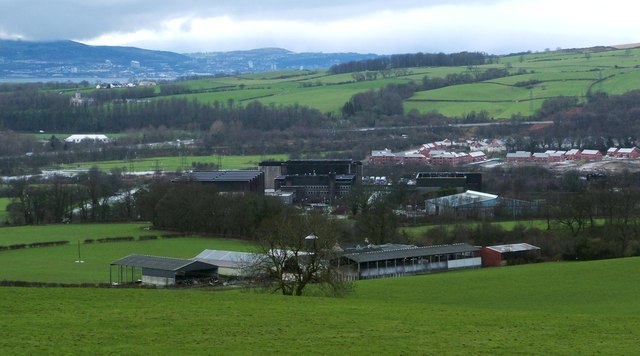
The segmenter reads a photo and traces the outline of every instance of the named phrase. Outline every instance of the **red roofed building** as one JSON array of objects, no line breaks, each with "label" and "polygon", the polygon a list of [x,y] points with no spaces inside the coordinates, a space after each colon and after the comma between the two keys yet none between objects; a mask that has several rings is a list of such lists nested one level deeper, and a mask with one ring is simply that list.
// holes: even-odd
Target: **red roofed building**
[{"label": "red roofed building", "polygon": [[598,150],[591,150],[585,149],[580,152],[579,157],[579,158],[584,160],[595,161],[602,160],[603,156],[601,152]]},{"label": "red roofed building", "polygon": [[636,158],[640,157],[640,151],[637,147],[634,147],[630,148],[621,148],[617,150],[614,154],[614,157],[623,158]]}]

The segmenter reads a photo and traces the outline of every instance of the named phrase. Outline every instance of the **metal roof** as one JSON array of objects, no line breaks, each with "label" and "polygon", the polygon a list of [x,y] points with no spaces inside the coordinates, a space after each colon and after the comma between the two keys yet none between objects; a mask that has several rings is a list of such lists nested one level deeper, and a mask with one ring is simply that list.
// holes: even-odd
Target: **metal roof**
[{"label": "metal roof", "polygon": [[212,264],[220,267],[233,268],[241,268],[260,259],[263,255],[252,253],[232,251],[214,250],[206,249],[192,259]]},{"label": "metal roof", "polygon": [[529,243],[516,243],[514,244],[508,244],[502,245],[488,246],[485,248],[490,249],[501,253],[510,252],[517,252],[524,251],[539,250],[540,248],[536,246],[528,244]]},{"label": "metal roof", "polygon": [[168,271],[176,271],[184,269],[194,270],[195,269],[206,269],[216,267],[216,266],[205,262],[186,259],[173,258],[156,256],[140,255],[133,254],[111,262],[111,265],[118,265],[131,266],[154,269]]},{"label": "metal roof", "polygon": [[235,181],[250,181],[263,174],[261,171],[243,170],[239,170],[235,171],[195,171],[181,177],[174,179],[174,181],[187,181],[210,182]]},{"label": "metal roof", "polygon": [[413,247],[388,250],[384,250],[360,252],[345,254],[344,257],[348,259],[359,263],[364,262],[378,261],[427,256],[456,253],[474,252],[479,250],[479,248],[468,244],[461,243],[462,244],[428,246],[422,247]]},{"label": "metal roof", "polygon": [[498,195],[491,194],[469,190],[465,192],[446,196],[426,200],[425,203],[431,205],[435,206],[440,205],[456,207],[466,205],[494,200],[498,198]]}]

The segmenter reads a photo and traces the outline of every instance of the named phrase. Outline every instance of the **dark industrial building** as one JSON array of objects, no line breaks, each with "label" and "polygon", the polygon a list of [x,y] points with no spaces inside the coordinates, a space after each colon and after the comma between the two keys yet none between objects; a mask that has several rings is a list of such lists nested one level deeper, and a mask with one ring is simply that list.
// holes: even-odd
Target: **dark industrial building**
[{"label": "dark industrial building", "polygon": [[354,175],[345,175],[325,174],[323,175],[288,175],[280,176],[275,178],[275,190],[285,192],[294,192],[295,202],[328,202],[349,192],[356,179]]},{"label": "dark industrial building", "polygon": [[263,171],[236,170],[238,171],[198,171],[190,172],[180,177],[173,180],[173,182],[181,183],[196,182],[213,185],[219,192],[232,192],[264,194],[265,186],[265,177]]},{"label": "dark industrial building", "polygon": [[482,173],[454,172],[421,172],[416,175],[416,185],[419,189],[428,190],[439,190],[445,188],[455,188],[462,192],[467,190],[482,191]]},{"label": "dark industrial building", "polygon": [[260,171],[265,172],[265,189],[272,189],[276,192],[294,192],[293,201],[298,203],[303,202],[329,202],[336,198],[341,196],[348,192],[355,183],[360,181],[362,176],[362,166],[361,162],[348,159],[307,159],[303,160],[273,161],[264,161],[260,163]]}]

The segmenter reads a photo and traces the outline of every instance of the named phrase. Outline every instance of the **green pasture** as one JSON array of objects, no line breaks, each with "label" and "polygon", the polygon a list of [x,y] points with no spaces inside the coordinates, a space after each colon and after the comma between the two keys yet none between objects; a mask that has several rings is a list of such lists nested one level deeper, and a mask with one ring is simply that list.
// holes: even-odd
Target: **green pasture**
[{"label": "green pasture", "polygon": [[[245,241],[233,239],[225,239],[197,236],[170,238],[161,237],[168,233],[163,231],[148,230],[149,222],[135,223],[91,224],[61,224],[36,226],[0,227],[0,246],[64,240],[69,241],[69,245],[0,251],[0,261],[7,263],[6,268],[0,269],[0,280],[17,280],[47,282],[80,283],[104,283],[109,281],[109,263],[119,258],[132,254],[142,254],[184,258],[193,257],[205,249],[216,249],[240,251],[249,251],[253,247]],[[132,236],[136,241],[112,242],[96,242],[98,238]],[[141,241],[139,236],[149,236],[154,234],[158,239]],[[78,258],[78,243],[79,241],[80,256],[84,263],[75,263]],[[89,238],[95,242],[86,243]]]},{"label": "green pasture", "polygon": [[605,79],[602,83],[597,85],[595,89],[608,93],[611,95],[618,95],[623,94],[631,90],[635,90],[640,89],[640,68],[633,68],[635,69],[624,72],[620,72],[616,75],[610,78]]},{"label": "green pasture", "polygon": [[590,262],[553,263],[473,270],[391,279],[357,281],[355,293],[344,298],[294,297],[234,290],[228,291],[97,288],[27,288],[5,287],[0,290],[0,352],[7,355],[28,354],[248,354],[397,355],[416,354],[475,355],[589,355],[593,354],[628,355],[637,353],[637,341],[640,336],[640,304],[636,301],[640,288],[640,276],[628,272],[640,268],[640,257]]},{"label": "green pasture", "polygon": [[514,114],[531,115],[541,106],[543,101],[550,98],[561,96],[567,96],[584,97],[591,86],[597,79],[591,73],[592,79],[588,79],[580,76],[572,79],[542,81],[530,88],[513,86],[509,81],[514,84],[518,81],[523,81],[537,79],[536,75],[528,75],[524,78],[501,78],[494,81],[479,83],[452,86],[439,89],[418,92],[405,102],[405,111],[417,110],[421,112],[437,111],[448,116],[458,116],[474,111],[478,112],[483,110],[488,112],[494,118],[508,118]]},{"label": "green pasture", "polygon": [[0,228],[0,245],[5,246],[22,243],[44,242],[66,240],[74,243],[88,239],[94,239],[104,237],[115,237],[130,236],[137,237],[141,235],[159,234],[157,232],[144,230],[152,225],[147,222],[141,222],[139,223],[75,224],[30,225],[23,226],[5,227]]},{"label": "green pasture", "polygon": [[[131,254],[154,255],[181,258],[192,258],[205,249],[234,250],[245,251],[251,250],[251,245],[243,241],[238,240],[198,237],[163,238],[158,236],[157,240],[121,242],[103,242],[79,243],[80,257],[85,263],[75,263],[78,258],[78,242],[62,246],[30,248],[15,250],[0,251],[0,260],[6,265],[0,271],[0,280],[16,280],[40,282],[86,283],[109,283],[109,264],[113,261]],[[162,235],[155,232],[148,232],[133,235],[137,240],[139,235]],[[101,235],[105,237],[123,235]]]},{"label": "green pasture", "polygon": [[[545,99],[561,96],[571,96],[584,97],[589,89],[596,81],[603,79],[602,83],[595,84],[591,89],[612,94],[622,94],[630,90],[640,89],[640,49],[597,51],[587,49],[578,51],[561,50],[500,57],[490,64],[475,66],[405,68],[408,73],[397,77],[393,75],[387,78],[378,73],[377,79],[355,82],[352,73],[331,75],[325,70],[279,71],[227,77],[203,78],[179,82],[198,93],[176,95],[205,103],[233,103],[243,105],[256,99],[266,105],[303,105],[312,107],[324,112],[339,112],[345,102],[357,93],[379,89],[391,83],[421,82],[424,76],[432,78],[445,78],[448,74],[480,72],[490,68],[508,68],[512,74],[525,69],[526,74],[492,80],[488,83],[465,84],[418,93],[405,102],[405,112],[416,110],[423,113],[436,111],[448,116],[461,117],[471,112],[487,111],[494,118],[510,118],[513,114],[532,115]],[[518,82],[533,79],[541,81],[531,89],[508,87]],[[419,101],[426,99],[438,99],[442,101],[432,102]],[[42,139],[49,139],[51,134],[43,134]],[[507,85],[501,88],[495,83]]]},{"label": "green pasture", "polygon": [[167,171],[190,170],[193,163],[207,163],[220,164],[220,169],[228,170],[256,168],[261,161],[266,160],[284,160],[288,159],[288,154],[281,154],[277,155],[218,155],[196,156],[168,156],[142,159],[88,162],[84,162],[69,164],[63,164],[53,167],[48,167],[48,169],[70,170],[87,170],[93,167],[96,167],[103,171],[108,172],[114,169],[120,169],[124,171],[140,172],[160,170]]},{"label": "green pasture", "polygon": [[[432,78],[443,78],[452,73],[473,73],[492,68],[508,68],[513,74],[520,70],[526,70],[527,74],[495,79],[489,82],[459,85],[417,93],[405,102],[405,112],[415,110],[423,113],[436,111],[448,116],[461,117],[471,112],[487,111],[491,117],[507,119],[516,114],[528,116],[534,113],[546,99],[561,96],[584,97],[592,85],[601,78],[605,80],[591,89],[618,95],[640,87],[639,81],[640,49],[600,51],[587,50],[579,51],[552,51],[502,57],[490,64],[475,66],[406,68],[407,74],[399,76],[392,75],[386,79],[378,72],[377,79],[355,82],[352,73],[331,75],[325,70],[280,71],[213,78],[202,78],[180,82],[196,93],[175,95],[209,104],[218,102],[226,104],[230,102],[241,105],[257,100],[266,105],[303,105],[315,108],[323,112],[337,113],[348,100],[357,93],[379,89],[391,83],[421,82],[424,76]],[[516,82],[536,79],[541,81],[530,89],[513,87]],[[425,101],[427,99],[440,101]]]},{"label": "green pasture", "polygon": [[[523,226],[527,228],[536,228],[542,230],[547,230],[547,221],[543,219],[544,220],[521,220],[507,221],[491,222],[492,225],[501,227],[503,230],[512,231],[517,226]],[[419,237],[434,228],[444,226],[450,231],[457,225],[454,223],[448,223],[450,224],[437,225],[439,224],[431,225],[424,225],[404,227],[403,226],[400,231],[412,237]],[[474,228],[482,223],[459,223],[466,226],[469,228]]]}]

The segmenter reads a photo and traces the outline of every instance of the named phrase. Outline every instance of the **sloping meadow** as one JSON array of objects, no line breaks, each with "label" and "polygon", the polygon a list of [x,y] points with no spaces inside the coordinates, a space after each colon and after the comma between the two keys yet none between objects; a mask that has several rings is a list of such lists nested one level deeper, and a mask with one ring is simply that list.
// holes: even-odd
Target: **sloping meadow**
[{"label": "sloping meadow", "polygon": [[640,291],[640,278],[634,272],[640,265],[640,257],[614,260],[568,263],[553,263],[464,271],[402,278],[361,281],[356,283],[356,292],[344,298],[292,297],[247,291],[163,290],[100,288],[0,288],[0,351],[4,354],[62,353],[121,354],[195,354],[435,354],[631,354],[636,353],[640,327],[638,295]]}]

